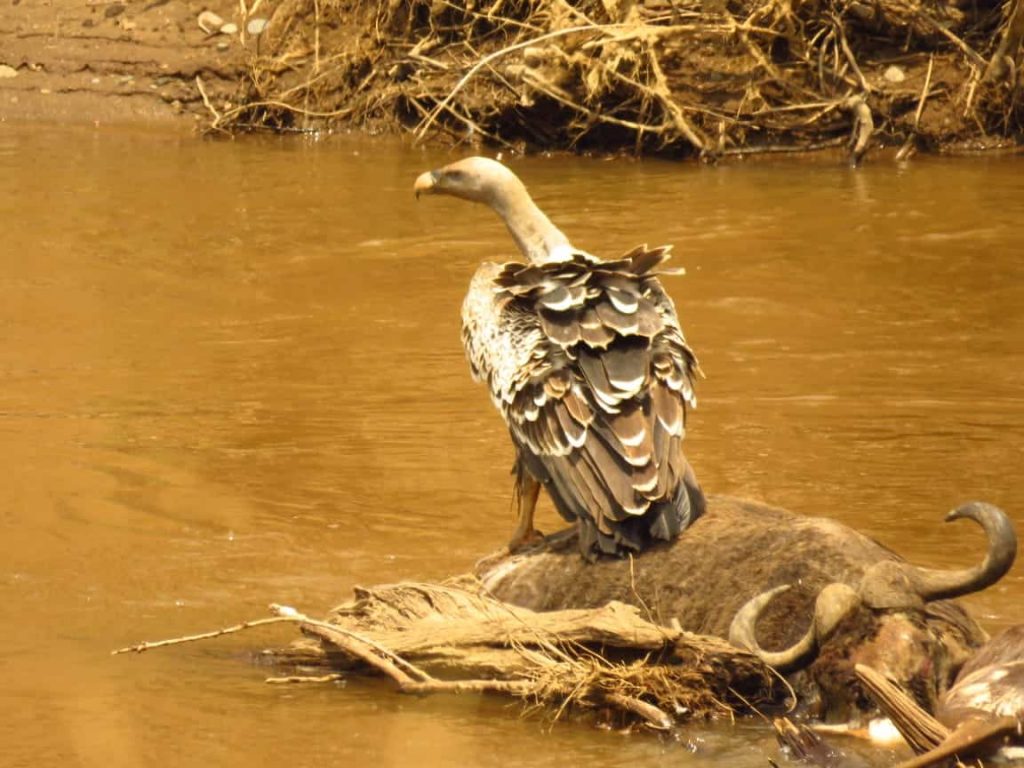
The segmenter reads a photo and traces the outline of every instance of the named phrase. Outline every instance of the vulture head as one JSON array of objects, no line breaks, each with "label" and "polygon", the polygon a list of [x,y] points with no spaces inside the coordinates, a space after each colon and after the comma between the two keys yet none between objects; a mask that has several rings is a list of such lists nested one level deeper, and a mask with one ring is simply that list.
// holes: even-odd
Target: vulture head
[{"label": "vulture head", "polygon": [[469,157],[440,168],[423,173],[415,180],[414,189],[417,198],[425,194],[450,196],[487,205],[501,217],[523,255],[534,264],[567,260],[576,250],[565,236],[534,203],[524,185],[514,173],[500,162],[482,157]]},{"label": "vulture head", "polygon": [[495,209],[504,199],[517,194],[526,194],[525,187],[515,174],[501,163],[484,157],[469,157],[443,167],[423,173],[417,179],[414,186],[416,197],[425,194],[442,194],[488,205]]}]

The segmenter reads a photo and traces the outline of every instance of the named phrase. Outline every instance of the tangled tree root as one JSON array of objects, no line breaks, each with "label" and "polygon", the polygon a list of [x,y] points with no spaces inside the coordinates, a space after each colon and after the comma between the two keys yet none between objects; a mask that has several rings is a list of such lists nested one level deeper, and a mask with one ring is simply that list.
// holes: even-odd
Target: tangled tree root
[{"label": "tangled tree root", "polygon": [[598,609],[537,613],[488,598],[474,578],[466,577],[445,585],[410,583],[356,590],[356,600],[334,610],[327,621],[317,621],[282,606],[271,606],[275,616],[200,635],[122,648],[114,653],[139,652],[176,643],[203,640],[269,623],[293,622],[311,639],[270,655],[276,660],[304,667],[329,668],[333,674],[271,678],[275,682],[334,680],[337,673],[376,673],[388,677],[402,693],[489,692],[516,696],[529,706],[549,706],[558,714],[571,705],[618,712],[624,720],[663,730],[692,717],[727,716],[776,703],[785,696],[786,686],[757,658],[718,639],[657,625],[641,617],[638,608],[614,602]]},{"label": "tangled tree root", "polygon": [[1024,23],[1024,0],[723,0],[489,0],[461,3],[444,0],[281,0],[256,48],[249,40],[248,74],[234,105],[208,105],[215,130],[315,130],[343,125],[414,133],[418,139],[441,136],[452,142],[485,142],[512,148],[624,150],[710,157],[758,151],[798,151],[849,144],[852,159],[859,160],[870,142],[938,149],[954,143],[989,146],[1015,139],[1022,125],[1017,82]]}]

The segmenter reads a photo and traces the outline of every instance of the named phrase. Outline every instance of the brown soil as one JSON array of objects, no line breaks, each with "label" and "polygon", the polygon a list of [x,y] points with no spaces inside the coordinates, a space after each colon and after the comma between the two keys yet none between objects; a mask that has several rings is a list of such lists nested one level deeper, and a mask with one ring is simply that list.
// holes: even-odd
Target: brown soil
[{"label": "brown soil", "polygon": [[238,6],[230,0],[214,0],[210,4],[194,0],[151,0],[113,3],[106,0],[0,0],[0,66],[0,121],[11,119],[78,122],[194,123],[206,114],[194,80],[200,74],[212,99],[221,105],[232,98],[242,73],[243,52],[239,41],[226,35],[207,35],[197,24],[198,13],[209,8],[229,20]]}]

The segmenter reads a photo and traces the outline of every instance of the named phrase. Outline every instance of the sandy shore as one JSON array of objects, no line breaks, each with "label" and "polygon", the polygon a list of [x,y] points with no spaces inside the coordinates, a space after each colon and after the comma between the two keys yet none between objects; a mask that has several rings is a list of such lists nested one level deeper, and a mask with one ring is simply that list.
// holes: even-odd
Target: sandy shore
[{"label": "sandy shore", "polygon": [[228,0],[205,3],[188,0],[141,0],[123,3],[104,0],[4,0],[0,10],[0,120],[32,120],[93,123],[128,122],[195,124],[206,111],[194,82],[200,76],[212,101],[219,106],[229,102],[238,82],[244,51],[237,36],[205,33],[197,23],[198,14],[208,9],[233,22],[239,6]]}]

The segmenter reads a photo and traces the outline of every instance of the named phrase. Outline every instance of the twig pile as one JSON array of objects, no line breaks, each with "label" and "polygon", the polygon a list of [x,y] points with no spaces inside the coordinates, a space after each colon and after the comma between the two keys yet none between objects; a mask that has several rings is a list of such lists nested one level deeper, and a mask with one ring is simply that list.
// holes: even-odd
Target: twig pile
[{"label": "twig pile", "polygon": [[212,111],[214,129],[316,130],[344,125],[383,131],[412,130],[419,139],[442,137],[454,142],[485,142],[517,149],[587,149],[703,155],[811,149],[850,142],[855,159],[865,152],[869,140],[931,148],[969,141],[990,144],[1017,135],[1024,116],[1016,93],[1024,20],[1022,0],[698,0],[384,0],[280,0],[258,49],[250,45],[248,72],[235,106]]},{"label": "twig pile", "polygon": [[[411,583],[356,590],[356,600],[335,610],[328,622],[416,665],[422,679],[398,684],[405,692],[484,691],[512,694],[532,706],[553,707],[558,714],[570,706],[602,707],[661,730],[693,717],[726,716],[775,703],[786,695],[785,685],[757,658],[718,639],[660,626],[643,618],[635,607],[615,602],[598,609],[533,612],[495,600],[482,592],[478,581],[470,576],[446,585]],[[319,625],[303,629],[319,641],[308,657],[290,655],[293,661],[325,663],[337,670],[366,664],[367,658],[353,655],[352,647],[336,647],[336,640]]]}]

